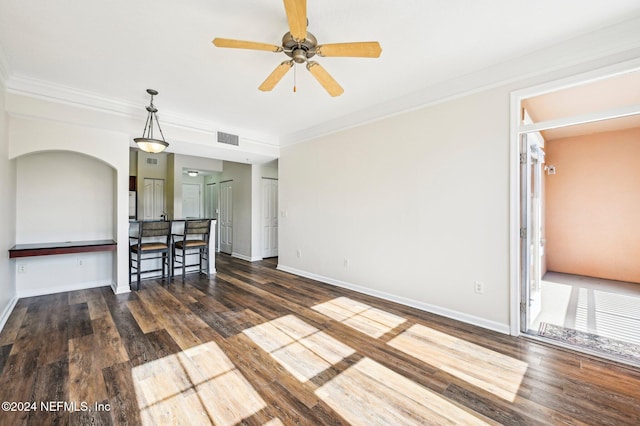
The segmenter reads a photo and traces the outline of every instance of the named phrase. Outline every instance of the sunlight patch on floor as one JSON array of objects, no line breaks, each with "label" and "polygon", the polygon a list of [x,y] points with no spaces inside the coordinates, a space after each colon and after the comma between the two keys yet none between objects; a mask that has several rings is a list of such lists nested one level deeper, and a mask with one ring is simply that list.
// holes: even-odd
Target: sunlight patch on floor
[{"label": "sunlight patch on floor", "polygon": [[316,390],[315,394],[352,425],[402,425],[425,424],[451,424],[480,425],[487,424],[470,410],[466,410],[443,397],[368,358],[364,358]]},{"label": "sunlight patch on floor", "polygon": [[265,408],[266,404],[250,384],[215,343],[210,342],[186,350],[133,368],[132,375],[137,398],[141,421],[146,425],[173,424],[171,425],[212,424],[224,426],[236,424]]},{"label": "sunlight patch on floor", "polygon": [[311,308],[356,330],[375,338],[378,338],[406,321],[406,319],[345,297],[341,297],[313,306]]},{"label": "sunlight patch on floor", "polygon": [[247,336],[255,343],[268,353],[289,372],[301,382],[305,382],[319,374],[328,368],[354,353],[353,349],[303,321],[293,315],[287,315],[242,331]]},{"label": "sunlight patch on floor", "polygon": [[416,324],[387,343],[391,346],[446,372],[468,383],[510,402],[514,401],[528,367],[527,363],[497,352],[438,331],[422,325]]},{"label": "sunlight patch on floor", "polygon": [[640,297],[633,296],[588,289],[580,288],[578,298],[576,313],[576,329],[606,337],[636,344],[640,344]]},{"label": "sunlight patch on floor", "polygon": [[565,326],[565,319],[570,305],[572,288],[570,285],[541,281],[541,311],[533,321],[529,329],[537,331],[542,322],[553,324],[560,326]]}]

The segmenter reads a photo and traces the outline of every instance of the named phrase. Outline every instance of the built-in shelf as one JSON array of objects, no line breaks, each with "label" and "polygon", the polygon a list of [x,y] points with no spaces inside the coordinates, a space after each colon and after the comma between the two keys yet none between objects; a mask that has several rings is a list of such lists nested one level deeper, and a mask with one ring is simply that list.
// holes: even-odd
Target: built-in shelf
[{"label": "built-in shelf", "polygon": [[107,251],[116,251],[117,247],[117,243],[113,240],[88,240],[86,241],[75,241],[59,242],[43,243],[21,244],[14,245],[9,251],[9,257],[14,258],[65,254],[81,253]]}]

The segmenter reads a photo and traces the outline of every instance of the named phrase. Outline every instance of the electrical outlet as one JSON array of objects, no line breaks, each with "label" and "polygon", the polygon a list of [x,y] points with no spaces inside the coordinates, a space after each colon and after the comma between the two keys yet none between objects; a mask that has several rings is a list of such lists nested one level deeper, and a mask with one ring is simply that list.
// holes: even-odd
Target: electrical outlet
[{"label": "electrical outlet", "polygon": [[480,281],[475,281],[474,286],[474,292],[478,294],[483,294],[484,292],[484,283]]},{"label": "electrical outlet", "polygon": [[301,258],[302,254],[300,249],[297,249],[296,254],[298,258]]},{"label": "electrical outlet", "polygon": [[347,268],[350,266],[350,260],[346,258],[345,257],[343,264],[344,267]]},{"label": "electrical outlet", "polygon": [[18,273],[26,273],[26,265],[24,264],[19,264],[18,263],[17,268]]},{"label": "electrical outlet", "polygon": [[77,265],[78,267],[82,267],[84,264],[84,259],[82,257],[78,257],[77,260]]}]

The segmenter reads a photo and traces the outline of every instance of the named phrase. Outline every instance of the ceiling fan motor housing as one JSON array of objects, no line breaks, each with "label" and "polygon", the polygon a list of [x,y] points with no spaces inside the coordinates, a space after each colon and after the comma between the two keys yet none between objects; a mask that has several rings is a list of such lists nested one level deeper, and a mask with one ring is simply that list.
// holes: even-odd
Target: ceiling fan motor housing
[{"label": "ceiling fan motor housing", "polygon": [[315,56],[316,52],[317,40],[314,35],[308,32],[306,38],[299,42],[294,39],[290,32],[287,32],[282,39],[282,45],[285,54],[293,59],[297,63],[304,63],[311,57]]}]

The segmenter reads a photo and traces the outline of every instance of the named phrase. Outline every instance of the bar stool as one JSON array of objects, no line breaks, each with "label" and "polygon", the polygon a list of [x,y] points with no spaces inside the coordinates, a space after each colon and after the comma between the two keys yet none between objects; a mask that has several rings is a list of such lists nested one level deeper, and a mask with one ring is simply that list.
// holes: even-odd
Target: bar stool
[{"label": "bar stool", "polygon": [[[204,273],[209,279],[209,241],[211,222],[210,218],[201,220],[185,220],[184,230],[182,234],[173,234],[174,239],[172,247],[172,269],[175,274],[175,262],[179,263],[178,268],[182,268],[182,280],[185,281],[186,267],[198,266],[198,273]],[[187,255],[198,253],[198,263],[187,264]]]},{"label": "bar stool", "polygon": [[[135,270],[137,275],[137,281],[136,290],[140,289],[141,273],[162,271],[162,280],[165,276],[165,264],[168,270],[167,277],[170,284],[172,274],[171,267],[171,262],[169,261],[170,253],[171,221],[140,221],[139,236],[130,238],[138,241],[134,244],[130,245],[129,262],[130,269],[129,278],[130,287],[132,280],[133,270]],[[142,260],[161,259],[161,269],[157,269],[141,270],[141,264]],[[150,256],[142,257],[149,254],[154,254],[155,256]]]}]

